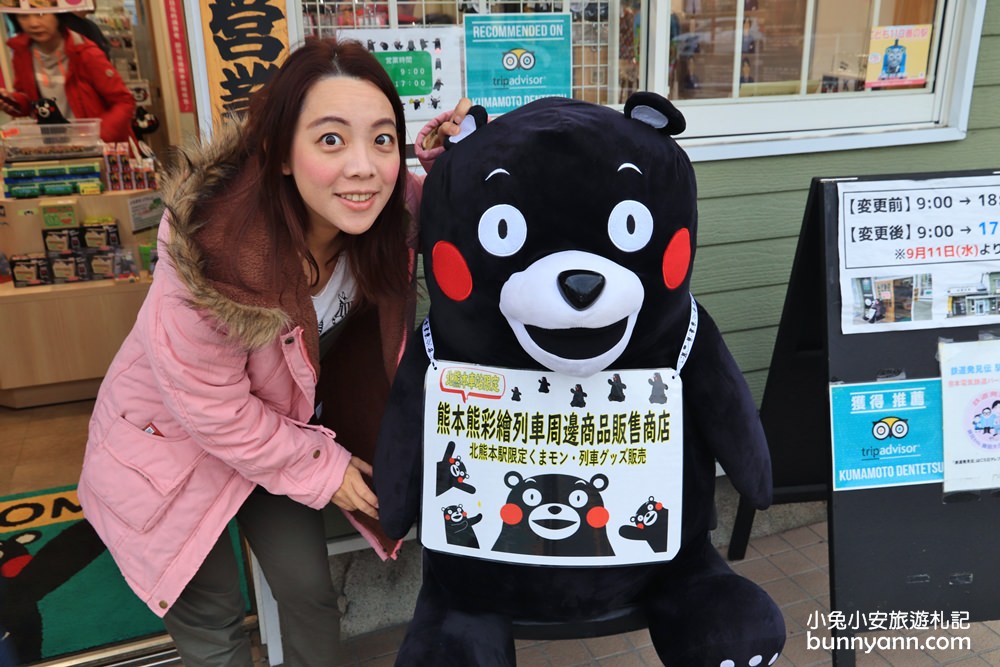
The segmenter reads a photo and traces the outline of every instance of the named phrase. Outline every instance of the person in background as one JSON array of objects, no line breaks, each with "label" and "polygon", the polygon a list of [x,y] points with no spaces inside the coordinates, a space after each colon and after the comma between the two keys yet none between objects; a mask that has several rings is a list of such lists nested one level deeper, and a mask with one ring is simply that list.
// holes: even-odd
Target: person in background
[{"label": "person in background", "polygon": [[[356,41],[311,40],[294,51],[253,99],[244,125],[218,128],[210,144],[182,151],[161,190],[168,209],[159,228],[157,273],[135,325],[106,373],[95,404],[78,492],[86,516],[105,543],[132,589],[163,620],[186,666],[251,666],[250,644],[242,627],[244,604],[227,524],[235,517],[258,560],[278,603],[285,666],[335,666],[339,629],[338,594],[331,582],[321,510],[332,503],[340,508],[382,559],[395,558],[400,543],[385,536],[378,523],[378,501],[369,484],[375,440],[391,381],[415,316],[415,224],[423,180],[406,169],[404,108],[392,81],[375,57]],[[415,139],[426,169],[443,148],[423,139],[455,135],[470,103],[464,100],[429,123]]]},{"label": "person in background", "polygon": [[32,104],[43,98],[51,98],[67,120],[97,118],[101,119],[101,139],[106,142],[122,142],[134,137],[131,127],[135,106],[134,98],[118,73],[98,46],[85,37],[66,27],[65,13],[37,12],[14,15],[20,33],[7,41],[12,52],[13,90],[0,89],[0,110],[16,117],[32,115]]}]

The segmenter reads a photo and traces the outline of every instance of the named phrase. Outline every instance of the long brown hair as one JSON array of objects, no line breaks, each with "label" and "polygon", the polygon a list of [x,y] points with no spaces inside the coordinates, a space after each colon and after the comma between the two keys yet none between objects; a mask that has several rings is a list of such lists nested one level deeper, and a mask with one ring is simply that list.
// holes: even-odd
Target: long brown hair
[{"label": "long brown hair", "polygon": [[405,292],[409,283],[408,260],[406,245],[409,216],[406,210],[405,124],[404,107],[390,78],[376,58],[355,40],[310,39],[293,51],[265,86],[252,97],[245,128],[244,143],[251,162],[247,166],[256,170],[258,205],[267,222],[275,248],[284,236],[302,257],[307,259],[312,270],[312,285],[317,284],[319,273],[317,263],[306,245],[307,211],[293,178],[283,173],[282,168],[289,161],[298,120],[306,96],[316,82],[326,77],[343,76],[370,82],[380,89],[393,107],[400,168],[392,194],[370,229],[359,235],[342,234],[343,249],[356,280],[360,297],[372,303],[389,294]]}]

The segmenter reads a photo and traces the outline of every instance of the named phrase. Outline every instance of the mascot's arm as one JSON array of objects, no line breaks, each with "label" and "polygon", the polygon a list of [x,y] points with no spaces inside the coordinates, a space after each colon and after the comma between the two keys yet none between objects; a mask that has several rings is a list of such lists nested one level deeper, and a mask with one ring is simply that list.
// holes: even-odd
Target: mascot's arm
[{"label": "mascot's arm", "polygon": [[406,534],[416,519],[420,506],[424,395],[424,376],[429,362],[419,331],[411,336],[395,377],[382,420],[373,464],[375,487],[379,503],[379,517],[383,529],[391,538],[400,539]]},{"label": "mascot's arm", "polygon": [[699,324],[691,355],[683,369],[684,398],[689,408],[684,412],[696,421],[696,430],[727,474],[736,490],[758,509],[764,509],[772,503],[772,472],[768,447],[755,404],[742,373],[725,344],[716,324],[704,309],[699,306]]}]

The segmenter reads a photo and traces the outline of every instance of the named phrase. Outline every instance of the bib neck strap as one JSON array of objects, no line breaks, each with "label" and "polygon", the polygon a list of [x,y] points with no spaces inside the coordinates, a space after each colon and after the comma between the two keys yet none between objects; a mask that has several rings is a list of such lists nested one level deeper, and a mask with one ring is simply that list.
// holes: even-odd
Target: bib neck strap
[{"label": "bib neck strap", "polygon": [[421,328],[424,345],[427,356],[432,367],[436,370],[437,368],[436,360],[434,354],[435,349],[434,347],[429,320],[429,315],[424,320]]},{"label": "bib neck strap", "polygon": [[690,354],[697,331],[698,327],[698,307],[693,294],[689,294],[690,298],[691,308],[689,319],[689,325],[678,358],[676,369],[677,373],[680,373]]}]

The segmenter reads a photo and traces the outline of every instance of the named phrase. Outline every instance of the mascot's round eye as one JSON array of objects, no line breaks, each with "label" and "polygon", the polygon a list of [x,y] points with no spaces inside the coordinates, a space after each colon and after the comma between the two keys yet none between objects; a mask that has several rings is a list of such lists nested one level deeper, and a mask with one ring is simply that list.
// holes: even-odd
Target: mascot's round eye
[{"label": "mascot's round eye", "polygon": [[574,490],[569,496],[569,503],[572,507],[579,508],[585,506],[588,501],[588,495],[586,491],[580,490]]},{"label": "mascot's round eye", "polygon": [[524,217],[518,209],[510,205],[500,204],[492,207],[483,213],[480,219],[478,230],[479,241],[485,250],[495,256],[506,257],[512,255],[521,249],[526,239],[527,233],[527,225]]},{"label": "mascot's round eye", "polygon": [[616,247],[626,252],[633,252],[641,249],[648,243],[652,235],[653,227],[653,220],[652,215],[646,206],[636,200],[624,200],[616,205],[609,216],[608,229],[609,237]]},{"label": "mascot's round eye", "polygon": [[523,492],[522,499],[524,504],[530,507],[534,507],[540,504],[542,500],[542,495],[540,491],[536,489],[528,489]]}]

